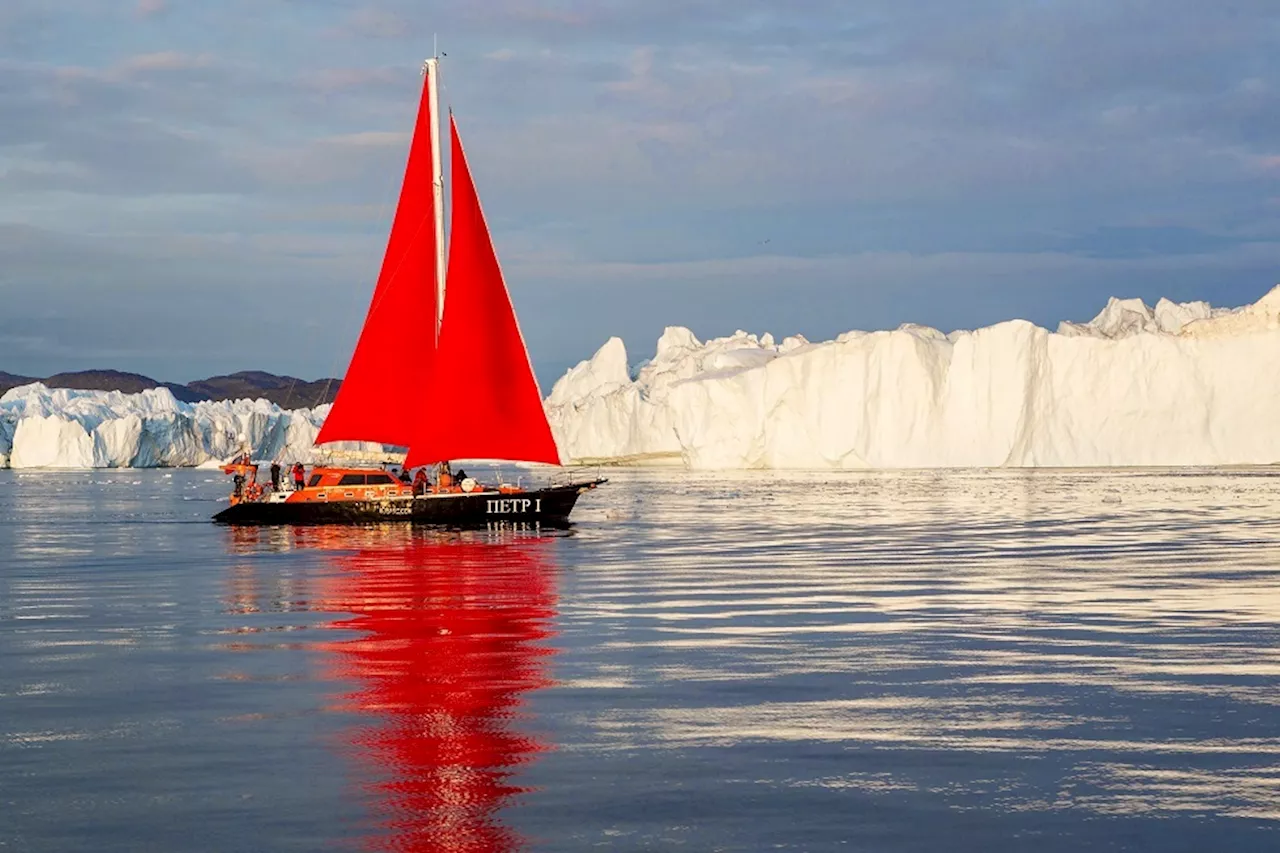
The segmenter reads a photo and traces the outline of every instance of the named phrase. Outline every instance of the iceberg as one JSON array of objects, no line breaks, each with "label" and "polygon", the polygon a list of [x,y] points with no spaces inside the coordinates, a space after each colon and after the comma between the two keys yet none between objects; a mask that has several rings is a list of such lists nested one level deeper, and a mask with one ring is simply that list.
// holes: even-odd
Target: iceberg
[{"label": "iceberg", "polygon": [[[1062,323],[1052,332],[1020,319],[951,334],[910,324],[891,331],[851,331],[819,344],[798,335],[782,339],[743,332],[703,342],[685,327],[667,327],[652,357],[632,368],[623,342],[615,337],[561,378],[543,403],[565,463],[670,464],[702,469],[745,468],[1067,467],[1261,464],[1280,463],[1280,286],[1253,305],[1230,309],[1161,300],[1153,308],[1136,299],[1114,299],[1089,323]],[[0,398],[0,467],[27,468],[217,466],[247,442],[255,459],[313,463],[323,458],[312,445],[330,406],[285,411],[265,400],[182,403],[163,387],[135,394],[55,389],[36,383],[12,389]],[[378,452],[376,443],[339,443],[342,448]]]},{"label": "iceberg", "polygon": [[[286,411],[264,400],[247,400],[188,403],[179,402],[166,387],[135,393],[51,389],[38,382],[8,390],[0,399],[0,467],[39,468],[183,467],[217,464],[233,455],[245,441],[256,459],[311,463],[318,459],[313,441],[330,406]],[[350,448],[382,450],[379,445],[343,444]]]},{"label": "iceberg", "polygon": [[675,463],[694,468],[828,468],[1177,466],[1280,463],[1280,327],[1280,286],[1255,303],[1238,309],[1213,308],[1204,302],[1176,303],[1162,299],[1153,309],[1136,299],[1114,299],[1088,324],[1062,323],[1055,333],[1019,319],[952,334],[909,324],[892,331],[851,331],[823,343],[742,332],[701,343],[687,328],[669,327],[658,341],[655,355],[630,375],[624,343],[615,337],[558,381],[545,404],[562,454],[571,462]]}]

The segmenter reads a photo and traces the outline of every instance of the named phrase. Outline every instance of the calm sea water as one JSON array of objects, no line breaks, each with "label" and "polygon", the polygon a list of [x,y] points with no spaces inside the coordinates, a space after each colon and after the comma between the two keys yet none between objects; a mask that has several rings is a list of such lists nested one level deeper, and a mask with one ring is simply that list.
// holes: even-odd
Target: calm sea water
[{"label": "calm sea water", "polygon": [[187,851],[368,849],[402,851],[589,850],[1280,850],[1280,470],[1218,471],[978,471],[710,476],[627,471],[581,502],[572,532],[442,533],[404,527],[234,530],[207,523],[227,488],[222,476],[204,471],[0,472],[0,850]]}]

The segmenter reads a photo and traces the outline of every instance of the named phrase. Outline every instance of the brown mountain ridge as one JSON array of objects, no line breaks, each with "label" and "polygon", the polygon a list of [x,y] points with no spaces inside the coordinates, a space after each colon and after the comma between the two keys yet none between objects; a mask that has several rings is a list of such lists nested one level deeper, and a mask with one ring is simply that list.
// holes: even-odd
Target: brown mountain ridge
[{"label": "brown mountain ridge", "polygon": [[286,409],[307,408],[333,402],[342,380],[331,378],[308,381],[289,376],[280,376],[262,371],[245,371],[193,381],[185,385],[161,382],[144,375],[105,369],[59,373],[45,378],[23,376],[0,371],[0,395],[14,387],[39,381],[49,387],[134,393],[157,387],[168,388],[178,400],[185,402],[264,398]]}]

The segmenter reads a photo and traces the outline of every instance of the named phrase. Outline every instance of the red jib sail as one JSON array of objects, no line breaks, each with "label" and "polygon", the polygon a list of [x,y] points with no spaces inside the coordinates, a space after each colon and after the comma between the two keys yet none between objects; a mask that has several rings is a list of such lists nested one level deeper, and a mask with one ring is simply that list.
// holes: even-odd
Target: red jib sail
[{"label": "red jib sail", "polygon": [[560,464],[558,451],[543,409],[541,398],[474,186],[456,126],[451,116],[452,229],[449,244],[445,302],[438,347],[432,370],[431,405],[415,425],[405,463],[409,467],[442,460],[475,458],[531,461]]},{"label": "red jib sail", "polygon": [[371,441],[403,446],[409,444],[414,434],[414,424],[423,410],[434,349],[434,326],[436,314],[436,258],[433,187],[434,165],[431,147],[432,114],[425,82],[408,159],[403,186],[375,291],[355,350],[339,392],[315,443],[345,440]]}]

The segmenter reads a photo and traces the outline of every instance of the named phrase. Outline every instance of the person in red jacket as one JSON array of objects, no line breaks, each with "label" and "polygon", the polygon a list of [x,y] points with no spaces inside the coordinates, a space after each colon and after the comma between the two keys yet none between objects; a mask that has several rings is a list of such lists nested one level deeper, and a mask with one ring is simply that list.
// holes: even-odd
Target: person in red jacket
[{"label": "person in red jacket", "polygon": [[294,485],[294,490],[299,491],[303,489],[305,485],[305,468],[301,462],[296,462],[292,469],[292,474]]}]

